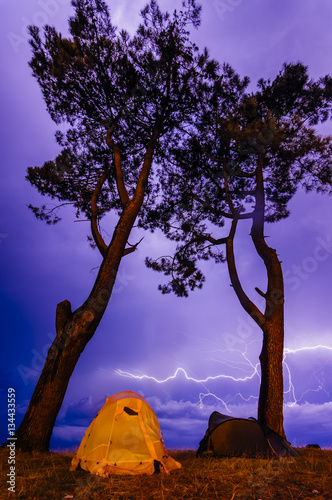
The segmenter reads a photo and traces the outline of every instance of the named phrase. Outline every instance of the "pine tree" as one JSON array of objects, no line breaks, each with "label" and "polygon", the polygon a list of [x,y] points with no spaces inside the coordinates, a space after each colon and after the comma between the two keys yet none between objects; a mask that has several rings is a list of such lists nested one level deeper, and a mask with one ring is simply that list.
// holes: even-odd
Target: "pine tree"
[{"label": "pine tree", "polygon": [[[286,64],[273,82],[260,80],[256,92],[247,92],[248,78],[241,80],[231,67],[215,68],[214,84],[204,86],[205,98],[200,101],[195,123],[187,129],[188,135],[185,143],[173,149],[173,160],[162,163],[161,173],[164,196],[158,208],[148,214],[146,218],[151,228],[160,227],[169,238],[178,244],[173,258],[147,259],[148,266],[169,276],[169,283],[159,287],[163,293],[173,292],[179,296],[187,296],[190,290],[202,287],[205,278],[199,266],[199,260],[213,259],[217,262],[227,262],[231,284],[241,305],[261,329],[263,339],[260,357],[261,375],[258,416],[260,422],[283,436],[283,376],[282,371],[284,340],[284,294],[283,273],[276,249],[270,247],[266,240],[266,224],[289,217],[288,204],[300,186],[310,191],[331,193],[332,173],[331,163],[332,137],[319,135],[315,126],[331,117],[332,79],[328,76],[315,81],[310,80],[305,66],[299,64]],[[264,263],[267,279],[267,290],[254,289],[264,301],[264,308],[258,307],[242,286],[235,259],[234,240],[241,222],[250,220],[251,224],[250,236],[255,250]]]},{"label": "pine tree", "polygon": [[[142,205],[147,213],[153,206],[158,191],[154,167],[167,152],[168,145],[177,143],[184,125],[190,123],[198,99],[197,84],[201,77],[196,46],[190,42],[188,25],[198,27],[200,11],[194,0],[183,0],[183,9],[170,15],[161,11],[155,0],[151,1],[141,12],[142,21],[133,37],[125,31],[118,31],[112,24],[106,3],[102,0],[73,0],[74,14],[69,20],[70,36],[65,38],[52,27],[46,26],[41,34],[37,27],[30,28],[33,55],[30,65],[42,91],[48,112],[55,123],[61,126],[55,135],[61,150],[55,160],[45,162],[41,167],[28,168],[27,180],[43,195],[57,200],[59,206],[70,203],[76,208],[78,218],[82,215],[91,222],[90,242],[99,250],[102,259],[97,277],[90,293],[82,305],[73,311],[69,301],[65,300],[58,304],[56,311],[56,336],[49,350],[45,364],[22,422],[16,434],[18,448],[25,450],[47,450],[54,425],[72,373],[81,354],[94,334],[109,302],[120,263],[123,257],[135,251],[137,245],[128,245],[128,239]],[[60,221],[59,212],[44,205],[40,207],[29,206],[37,217],[49,224]],[[109,242],[105,242],[100,221],[111,211],[118,218]]]}]

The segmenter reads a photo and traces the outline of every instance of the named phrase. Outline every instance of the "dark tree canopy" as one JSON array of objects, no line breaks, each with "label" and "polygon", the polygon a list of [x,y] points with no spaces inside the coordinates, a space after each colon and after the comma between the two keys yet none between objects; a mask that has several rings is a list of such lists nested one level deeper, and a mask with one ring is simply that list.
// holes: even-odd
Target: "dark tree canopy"
[{"label": "dark tree canopy", "polygon": [[316,81],[310,80],[306,67],[299,63],[285,65],[273,82],[260,80],[256,92],[247,92],[248,79],[241,80],[229,66],[225,65],[215,77],[214,84],[205,87],[206,97],[201,101],[196,122],[189,127],[186,142],[171,150],[172,162],[164,161],[160,169],[164,195],[159,207],[147,216],[151,228],[160,227],[169,238],[179,242],[174,258],[148,259],[147,264],[156,270],[165,272],[170,278],[169,284],[160,287],[165,294],[172,290],[178,295],[187,297],[189,290],[202,286],[204,278],[197,261],[212,258],[219,262],[224,261],[224,254],[221,249],[228,231],[220,231],[226,221],[252,219],[257,209],[257,167],[261,163],[264,193],[263,222],[275,222],[289,216],[288,203],[301,186],[308,191],[331,193],[332,173],[331,161],[332,137],[320,135],[315,128],[317,124],[326,121],[331,114],[332,90],[332,78],[327,76]]},{"label": "dark tree canopy", "polygon": [[[143,21],[132,38],[125,30],[119,31],[112,25],[105,2],[96,0],[74,0],[75,14],[69,21],[71,38],[65,38],[52,27],[46,26],[43,39],[37,27],[31,27],[33,57],[30,64],[42,90],[49,114],[57,124],[65,124],[65,131],[56,132],[56,139],[62,150],[55,160],[46,162],[42,167],[29,168],[27,178],[42,193],[63,202],[73,203],[77,210],[77,215],[83,214],[89,219],[93,218],[91,200],[98,181],[105,174],[106,178],[98,195],[98,221],[110,210],[121,211],[127,197],[132,198],[136,189],[143,158],[154,128],[158,127],[158,139],[154,153],[154,161],[160,161],[167,152],[169,144],[176,144],[180,127],[184,122],[190,122],[193,108],[198,98],[196,80],[202,72],[195,59],[197,49],[189,39],[188,24],[198,26],[200,9],[193,0],[186,0],[183,4],[183,10],[171,16],[167,13],[162,13],[156,2],[152,0],[141,12]],[[45,206],[40,209],[31,207],[37,216],[49,223],[57,222],[59,218],[56,211],[50,212]],[[156,184],[151,181],[146,187],[147,198],[152,206],[156,192]]]}]

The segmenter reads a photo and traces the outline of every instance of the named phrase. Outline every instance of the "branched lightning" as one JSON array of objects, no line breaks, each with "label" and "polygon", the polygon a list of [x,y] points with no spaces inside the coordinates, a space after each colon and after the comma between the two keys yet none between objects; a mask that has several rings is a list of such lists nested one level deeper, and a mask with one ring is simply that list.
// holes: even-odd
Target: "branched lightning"
[{"label": "branched lightning", "polygon": [[[204,378],[189,375],[187,371],[181,367],[176,368],[173,374],[165,378],[161,379],[145,373],[137,374],[119,369],[115,373],[121,376],[142,381],[151,381],[157,384],[165,384],[183,375],[185,380],[197,384],[203,385],[206,392],[200,392],[198,398],[198,406],[203,407],[205,399],[209,397],[214,399],[224,406],[229,413],[229,404],[235,401],[237,397],[241,398],[244,402],[248,402],[253,399],[257,400],[258,396],[252,395],[245,397],[239,392],[231,397],[228,397],[226,401],[214,393],[209,391],[205,384],[216,381],[227,380],[238,383],[244,383],[248,381],[253,380],[256,376],[260,378],[259,363],[255,365],[251,362],[247,353],[249,343],[244,352],[236,349],[229,349],[226,351],[238,351],[245,361],[237,362],[230,360],[226,361],[218,359],[215,351],[213,356],[209,357],[209,361],[219,362],[230,368],[244,371],[243,365],[250,370],[250,374],[243,376],[234,376],[220,372],[216,375],[209,375]],[[289,364],[286,360],[287,356],[296,355],[302,352],[307,351],[325,350],[332,351],[332,347],[324,345],[317,345],[315,346],[307,346],[296,348],[285,348],[283,362],[285,371],[287,375],[288,385],[285,390],[284,394],[289,396],[290,401],[286,403],[289,407],[295,405],[301,401],[307,393],[324,391],[328,394],[324,387],[324,380],[320,379],[315,375],[319,387],[315,389],[311,388],[302,393],[300,397],[297,397]]]},{"label": "branched lightning", "polygon": [[300,402],[308,393],[313,392],[317,392],[324,391],[328,396],[328,394],[324,387],[324,381],[319,380],[315,373],[315,377],[318,383],[317,389],[307,389],[306,391],[302,392],[299,398],[296,397],[294,383],[293,385],[291,371],[286,361],[287,354],[296,354],[300,352],[306,351],[325,350],[332,351],[332,347],[319,344],[320,345],[314,346],[306,346],[298,348],[293,349],[285,348],[284,353],[283,363],[288,375],[288,389],[284,393],[286,396],[287,394],[291,395],[291,400],[288,404],[289,407],[294,406]]},{"label": "branched lightning", "polygon": [[209,381],[221,379],[228,379],[232,380],[236,382],[243,382],[252,379],[258,371],[255,371],[252,375],[241,378],[236,378],[232,376],[223,374],[219,374],[214,376],[209,376],[204,379],[199,379],[192,377],[188,375],[185,369],[179,367],[175,370],[174,374],[164,379],[160,380],[154,377],[145,374],[139,375],[135,375],[129,372],[124,371],[120,370],[116,370],[116,373],[120,375],[125,377],[138,379],[140,380],[144,379],[151,380],[159,384],[163,384],[171,380],[173,380],[177,377],[179,373],[183,373],[185,377],[188,381],[192,381],[199,384],[203,384]]},{"label": "branched lightning", "polygon": [[199,396],[199,403],[200,408],[203,408],[204,404],[204,399],[208,397],[211,397],[216,400],[223,405],[228,413],[232,413],[228,405],[233,402],[235,402],[236,398],[239,396],[243,401],[248,402],[253,399],[258,401],[258,396],[255,396],[251,395],[247,398],[244,397],[241,393],[237,393],[231,400],[227,402],[213,393],[200,393]]}]

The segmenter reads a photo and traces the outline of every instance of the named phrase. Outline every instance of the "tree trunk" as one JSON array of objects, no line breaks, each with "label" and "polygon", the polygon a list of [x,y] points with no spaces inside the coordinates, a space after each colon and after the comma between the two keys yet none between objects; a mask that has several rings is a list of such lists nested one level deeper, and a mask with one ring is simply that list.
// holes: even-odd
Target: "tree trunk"
[{"label": "tree trunk", "polygon": [[24,451],[47,451],[49,448],[49,444],[55,421],[63,401],[71,375],[81,354],[96,329],[89,325],[87,318],[89,314],[88,311],[80,317],[74,315],[73,319],[68,321],[62,335],[58,330],[56,336],[50,348],[41,374],[22,422],[15,435],[17,439],[17,447]]},{"label": "tree trunk", "polygon": [[256,288],[257,293],[265,299],[265,309],[264,313],[253,303],[242,288],[237,272],[234,255],[234,239],[238,221],[241,215],[235,211],[229,202],[233,215],[232,225],[226,244],[226,254],[229,273],[232,285],[242,306],[258,325],[261,329],[263,334],[263,344],[260,356],[261,372],[261,381],[258,408],[258,419],[260,423],[268,427],[285,438],[283,423],[283,360],[284,338],[284,289],[282,268],[275,250],[267,245],[264,234],[265,204],[264,186],[262,173],[263,157],[260,155],[256,172],[256,190],[255,194],[256,204],[252,217],[253,221],[251,231],[251,236],[257,253],[263,260],[267,274],[267,289],[266,293]]},{"label": "tree trunk", "polygon": [[263,334],[263,339],[262,350],[260,355],[261,375],[261,381],[258,408],[258,418],[259,422],[285,437],[283,425],[283,361],[284,339],[284,294],[283,275],[281,267],[276,251],[267,245],[264,238],[253,237],[256,247],[259,251],[259,255],[263,258],[267,272],[268,280],[268,288],[266,294],[262,294],[265,298],[265,304],[264,321],[260,324]]},{"label": "tree trunk", "polygon": [[262,258],[267,272],[267,290],[265,294],[256,288],[257,292],[265,298],[264,320],[256,321],[263,331],[263,344],[260,356],[261,374],[261,381],[258,408],[258,419],[260,423],[268,427],[285,438],[283,423],[283,361],[284,339],[284,286],[282,268],[276,250],[268,246],[265,240],[264,230],[265,212],[265,200],[263,174],[263,157],[260,155],[256,175],[256,205],[253,217],[253,223],[251,231],[251,236],[258,255]]},{"label": "tree trunk", "polygon": [[135,221],[143,202],[147,182],[152,163],[153,154],[159,133],[156,126],[148,144],[134,196],[130,201],[128,197],[119,221],[114,231],[111,243],[103,253],[104,257],[92,290],[88,298],[82,306],[72,313],[70,303],[66,300],[58,304],[56,315],[56,330],[57,334],[49,350],[42,372],[38,381],[25,416],[15,435],[17,439],[17,448],[26,451],[47,451],[55,422],[66,392],[69,381],[78,360],[85,347],[94,334],[102,318],[108,304],[121,260],[126,251],[126,244]]},{"label": "tree trunk", "polygon": [[38,381],[25,416],[15,435],[17,439],[17,447],[25,451],[47,451],[55,421],[62,404],[70,378],[80,356],[87,344],[94,334],[104,313],[110,298],[118,269],[125,247],[128,238],[138,212],[138,207],[130,204],[125,210],[115,230],[114,236],[101,266],[92,291],[85,303],[72,314],[68,300],[58,304],[56,316],[56,328],[57,334],[49,350],[42,372]]},{"label": "tree trunk", "polygon": [[283,424],[283,373],[282,369],[283,357],[283,325],[280,318],[276,317],[274,321],[268,321],[263,330],[263,344],[260,356],[261,374],[261,379],[258,409],[258,421],[263,425],[271,429],[285,438],[285,434]]},{"label": "tree trunk", "polygon": [[[282,269],[275,250],[269,247],[264,240],[259,243],[260,251],[259,255],[264,257],[268,278],[268,289],[266,294],[257,289],[258,293],[265,298],[266,304],[264,315],[262,314],[255,304],[251,302],[240,285],[236,270],[233,249],[233,241],[231,237],[227,244],[227,261],[232,285],[243,307],[263,331],[263,341],[262,350],[260,355],[261,375],[260,393],[258,407],[258,418],[259,422],[285,437],[283,425],[283,359],[284,337],[284,298]],[[257,246],[257,237],[253,236],[255,241]]]}]

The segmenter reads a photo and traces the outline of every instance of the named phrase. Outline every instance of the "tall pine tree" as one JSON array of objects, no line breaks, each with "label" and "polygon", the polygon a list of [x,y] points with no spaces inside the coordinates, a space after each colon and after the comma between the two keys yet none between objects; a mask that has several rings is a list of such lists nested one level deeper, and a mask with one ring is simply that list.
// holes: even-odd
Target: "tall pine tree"
[{"label": "tall pine tree", "polygon": [[[56,418],[61,406],[71,375],[82,352],[94,334],[109,302],[121,259],[136,249],[137,245],[128,245],[128,238],[142,206],[149,212],[154,203],[156,195],[156,176],[152,174],[154,165],[167,155],[169,144],[175,146],[183,132],[183,127],[190,123],[199,98],[199,82],[202,77],[202,65],[198,64],[197,48],[190,42],[188,25],[198,27],[200,11],[194,0],[183,0],[183,9],[171,15],[161,12],[155,0],[151,1],[141,12],[142,22],[132,38],[125,30],[119,31],[112,25],[106,3],[102,0],[73,0],[74,14],[69,20],[70,36],[66,38],[49,26],[45,26],[42,35],[37,27],[30,27],[33,55],[30,65],[42,91],[48,112],[56,124],[65,124],[55,135],[61,150],[56,159],[28,169],[27,179],[43,195],[58,200],[58,206],[71,203],[75,208],[79,217],[82,213],[90,222],[91,228],[90,242],[101,252],[101,262],[99,271],[91,291],[82,305],[73,311],[68,300],[61,301],[56,310],[56,336],[49,350],[45,364],[22,422],[16,433],[18,448],[25,450],[47,450]],[[110,241],[105,241],[101,227],[101,219],[111,211],[118,217]],[[49,211],[44,204],[41,208],[30,206],[38,218],[52,224],[60,220],[55,210]]]},{"label": "tall pine tree", "polygon": [[[204,87],[205,97],[197,111],[195,124],[188,126],[186,143],[173,149],[173,160],[164,162],[160,170],[164,196],[157,209],[145,217],[152,229],[160,227],[169,238],[178,242],[173,258],[147,259],[148,266],[169,276],[169,283],[160,287],[163,293],[175,292],[178,296],[187,296],[189,291],[202,286],[205,278],[199,266],[199,260],[213,259],[217,262],[227,262],[231,284],[243,308],[258,325],[262,333],[262,350],[260,355],[261,381],[258,408],[258,420],[284,437],[283,416],[283,375],[282,371],[284,340],[284,292],[283,273],[276,249],[270,247],[266,239],[266,223],[278,221],[290,215],[287,206],[299,187],[320,192],[331,193],[332,173],[331,157],[332,149],[332,138],[319,135],[314,127],[319,123],[325,121],[331,116],[332,80],[328,75],[316,82],[309,79],[306,67],[299,63],[285,65],[273,82],[259,80],[257,92],[247,92],[248,79],[242,79],[226,64],[221,70],[216,68],[214,83]],[[265,266],[266,274],[266,289],[254,288],[265,304],[261,309],[249,296],[242,285],[235,258],[234,241],[241,223],[249,220],[251,224],[250,237],[255,250]]]}]

